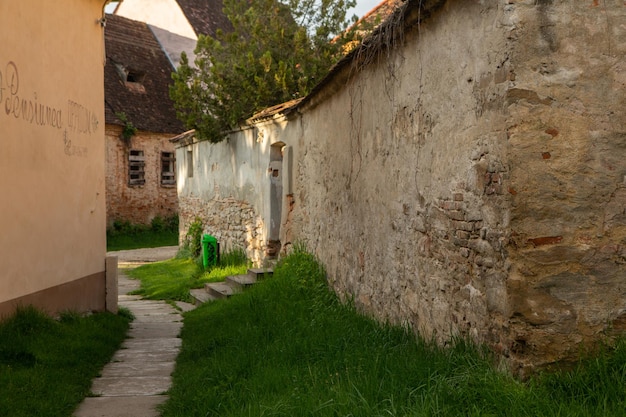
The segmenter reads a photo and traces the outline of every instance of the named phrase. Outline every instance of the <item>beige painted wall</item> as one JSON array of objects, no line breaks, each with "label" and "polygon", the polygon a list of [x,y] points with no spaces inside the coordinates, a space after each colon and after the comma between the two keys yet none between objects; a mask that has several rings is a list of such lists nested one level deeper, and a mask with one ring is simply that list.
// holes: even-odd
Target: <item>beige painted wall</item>
[{"label": "beige painted wall", "polygon": [[2,144],[0,155],[0,175],[3,193],[0,203],[1,232],[0,237],[0,303],[88,278],[104,276],[105,264],[104,122],[103,67],[104,63],[103,32],[99,20],[102,16],[104,0],[61,0],[53,2],[33,0],[0,2],[0,128]]}]

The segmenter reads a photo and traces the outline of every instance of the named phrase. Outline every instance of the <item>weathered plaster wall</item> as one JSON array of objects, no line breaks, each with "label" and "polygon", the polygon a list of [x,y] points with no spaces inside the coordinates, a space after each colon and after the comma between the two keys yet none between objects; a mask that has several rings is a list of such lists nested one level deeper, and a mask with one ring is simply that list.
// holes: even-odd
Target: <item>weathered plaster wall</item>
[{"label": "weathered plaster wall", "polygon": [[176,149],[177,167],[177,177],[180,217],[180,239],[184,239],[190,224],[197,216],[203,221],[205,233],[211,234],[217,238],[222,252],[235,248],[244,248],[251,260],[260,265],[267,256],[268,246],[268,232],[271,221],[281,221],[272,216],[270,189],[271,176],[270,165],[272,145],[280,147],[292,143],[294,137],[298,138],[298,123],[288,126],[285,119],[280,119],[259,123],[254,127],[231,133],[226,141],[215,144],[206,141],[189,143],[181,142]]},{"label": "weathered plaster wall", "polygon": [[495,346],[506,344],[508,263],[506,253],[509,223],[509,197],[501,185],[508,175],[506,123],[504,99],[509,83],[506,19],[499,3],[452,1],[410,33],[406,33],[403,42],[356,75],[344,88],[332,85],[327,88],[340,90],[319,104],[303,108],[304,143],[295,163],[298,167],[292,219],[295,240],[304,240],[326,266],[332,286],[346,298],[352,298],[359,309],[386,321],[409,324],[425,336],[443,342],[458,333]]},{"label": "weathered plaster wall", "polygon": [[[178,214],[178,203],[176,185],[161,185],[161,152],[175,152],[175,147],[170,141],[172,135],[140,131],[132,138],[128,147],[120,138],[122,126],[106,125],[106,189],[107,223],[109,227],[117,220],[126,220],[136,224],[149,224],[154,217],[168,218]],[[145,160],[145,183],[141,185],[129,185],[129,157],[128,153],[130,149],[143,151]]]},{"label": "weathered plaster wall", "polygon": [[444,342],[457,333],[490,345],[522,373],[533,367],[576,358],[582,348],[626,329],[625,216],[626,201],[625,120],[619,110],[625,102],[624,50],[626,6],[621,2],[505,1],[497,2],[449,1],[413,32],[405,34],[404,44],[362,71],[343,88],[330,84],[326,90],[340,90],[303,107],[304,140],[298,162],[292,229],[326,264],[333,287],[364,311],[384,320],[410,324],[424,335]]},{"label": "weathered plaster wall", "polygon": [[512,240],[509,251],[512,266],[508,287],[511,300],[511,325],[514,355],[522,360],[522,365],[548,363],[560,358],[573,359],[578,355],[580,342],[589,345],[609,335],[626,331],[626,124],[623,108],[626,103],[626,4],[621,1],[589,1],[571,1],[511,2],[508,13],[516,28],[511,34],[519,45],[511,56],[510,64],[515,73],[515,83],[506,96],[510,122],[508,128],[510,161],[511,227]]},{"label": "weathered plaster wall", "polygon": [[[267,132],[268,143],[281,141],[290,146],[291,161],[285,175],[291,182],[283,193],[281,243],[304,242],[326,266],[331,285],[343,298],[352,299],[360,310],[382,320],[410,325],[424,336],[445,343],[457,334],[491,346],[518,373],[577,356],[581,348],[626,330],[626,182],[624,97],[626,84],[624,57],[626,7],[622,1],[499,0],[494,2],[449,0],[366,67],[345,66],[299,108],[300,114],[279,130]],[[267,150],[249,140],[197,148],[202,175],[197,183],[179,183],[179,192],[202,201],[219,196],[247,202],[260,214],[262,230],[268,230],[266,196],[257,197],[267,178],[245,165],[267,167]],[[241,142],[252,154],[240,153]],[[219,165],[229,160],[228,170]]]},{"label": "weathered plaster wall", "polygon": [[2,230],[0,234],[0,316],[10,313],[22,299],[43,308],[88,310],[104,308],[105,246],[104,154],[103,33],[99,20],[102,16],[104,0],[43,2],[32,0],[0,2],[0,125],[2,151],[0,155],[0,182],[3,194],[0,203]]}]

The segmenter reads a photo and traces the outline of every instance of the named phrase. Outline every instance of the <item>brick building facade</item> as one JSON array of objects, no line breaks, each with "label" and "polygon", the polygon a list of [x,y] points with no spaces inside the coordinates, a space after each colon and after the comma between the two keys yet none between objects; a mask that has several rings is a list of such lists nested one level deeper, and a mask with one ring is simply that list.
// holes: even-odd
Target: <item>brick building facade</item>
[{"label": "brick building facade", "polygon": [[157,216],[164,218],[176,215],[178,210],[176,190],[174,145],[168,140],[183,131],[182,124],[177,120],[172,102],[169,97],[169,87],[172,82],[171,75],[174,68],[152,32],[146,24],[115,15],[108,15],[105,35],[107,60],[105,72],[106,158],[107,162],[106,179],[106,191],[107,223],[109,227],[116,221],[126,221],[137,224],[148,224]]}]

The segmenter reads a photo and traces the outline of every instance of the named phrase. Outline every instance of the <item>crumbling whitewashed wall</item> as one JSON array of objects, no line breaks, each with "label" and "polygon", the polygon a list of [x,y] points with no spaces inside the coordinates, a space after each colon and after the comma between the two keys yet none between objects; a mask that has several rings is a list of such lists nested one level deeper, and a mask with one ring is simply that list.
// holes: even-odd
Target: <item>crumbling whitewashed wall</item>
[{"label": "crumbling whitewashed wall", "polygon": [[[268,251],[275,251],[271,244],[269,235],[270,223],[282,220],[272,215],[270,184],[272,172],[270,168],[273,150],[279,152],[286,146],[292,152],[294,139],[299,137],[298,123],[288,126],[285,117],[258,122],[252,127],[230,133],[227,139],[220,143],[198,142],[192,137],[178,141],[176,150],[178,195],[179,199],[180,238],[184,240],[190,224],[198,218],[202,221],[205,233],[216,236],[222,253],[237,248],[244,248],[251,261],[260,266],[268,257]],[[282,169],[289,171],[289,159],[285,158]]]}]

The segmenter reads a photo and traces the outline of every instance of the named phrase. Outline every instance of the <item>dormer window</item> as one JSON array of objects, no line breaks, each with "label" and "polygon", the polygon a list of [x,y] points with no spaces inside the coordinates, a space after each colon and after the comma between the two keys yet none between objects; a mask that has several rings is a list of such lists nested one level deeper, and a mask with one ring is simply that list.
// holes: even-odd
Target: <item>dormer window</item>
[{"label": "dormer window", "polygon": [[126,67],[121,64],[116,64],[115,66],[120,77],[127,88],[132,91],[141,93],[145,93],[145,88],[143,82],[145,77],[145,73],[131,68]]},{"label": "dormer window", "polygon": [[126,74],[126,82],[131,83],[142,83],[143,79],[145,75],[146,74],[131,70],[127,70],[129,71]]}]

